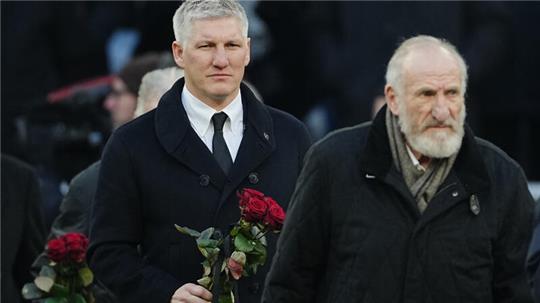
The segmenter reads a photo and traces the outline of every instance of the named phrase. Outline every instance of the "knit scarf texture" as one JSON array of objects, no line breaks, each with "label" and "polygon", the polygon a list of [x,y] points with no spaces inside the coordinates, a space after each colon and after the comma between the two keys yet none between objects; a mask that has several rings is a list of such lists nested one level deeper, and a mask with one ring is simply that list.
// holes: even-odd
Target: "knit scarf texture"
[{"label": "knit scarf texture", "polygon": [[389,142],[392,154],[393,162],[398,171],[402,174],[404,180],[412,195],[415,199],[420,213],[423,213],[432,199],[436,194],[439,187],[447,177],[454,163],[457,156],[457,152],[448,158],[432,158],[424,172],[415,167],[407,151],[404,135],[401,131],[398,120],[398,117],[391,113],[390,109],[387,108],[385,119]]}]

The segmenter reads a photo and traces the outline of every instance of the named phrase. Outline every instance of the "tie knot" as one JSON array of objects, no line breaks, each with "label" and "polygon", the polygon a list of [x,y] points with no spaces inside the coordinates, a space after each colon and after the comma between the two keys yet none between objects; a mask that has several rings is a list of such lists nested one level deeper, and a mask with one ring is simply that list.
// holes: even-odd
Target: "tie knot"
[{"label": "tie knot", "polygon": [[228,117],[226,113],[222,112],[220,112],[213,115],[212,120],[215,132],[216,131],[222,131],[225,122]]}]

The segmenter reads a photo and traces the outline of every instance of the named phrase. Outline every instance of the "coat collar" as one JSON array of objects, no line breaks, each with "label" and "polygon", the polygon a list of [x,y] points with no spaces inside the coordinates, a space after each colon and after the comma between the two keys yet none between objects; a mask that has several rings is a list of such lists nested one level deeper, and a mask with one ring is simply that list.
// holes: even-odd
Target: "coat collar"
[{"label": "coat collar", "polygon": [[[379,178],[384,179],[388,174],[393,164],[392,155],[389,145],[385,119],[386,106],[382,108],[374,119],[368,132],[367,140],[359,157],[360,169],[366,173],[375,175]],[[477,193],[489,186],[488,175],[480,150],[473,133],[467,124],[465,126],[465,133],[461,148],[454,164],[453,170],[467,191],[471,193]]]},{"label": "coat collar", "polygon": [[156,110],[154,124],[157,138],[164,149],[176,159],[198,174],[209,176],[210,182],[221,190],[223,194],[220,203],[233,191],[248,174],[270,155],[275,148],[275,142],[272,118],[266,106],[259,101],[247,86],[242,83],[240,89],[242,97],[244,116],[244,135],[234,164],[228,176],[224,174],[210,152],[191,127],[185,110],[181,102],[181,93],[185,80],[181,78],[174,84],[170,90],[163,95]]}]

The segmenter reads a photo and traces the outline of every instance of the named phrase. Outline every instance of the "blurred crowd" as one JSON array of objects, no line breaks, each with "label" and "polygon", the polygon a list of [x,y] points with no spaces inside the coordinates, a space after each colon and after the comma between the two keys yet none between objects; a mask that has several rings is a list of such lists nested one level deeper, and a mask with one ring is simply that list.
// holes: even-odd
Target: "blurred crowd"
[{"label": "blurred crowd", "polygon": [[[428,34],[444,38],[459,47],[469,65],[468,121],[479,136],[486,138],[502,148],[521,164],[530,180],[540,180],[539,140],[536,134],[540,128],[540,92],[535,88],[540,76],[537,72],[540,67],[540,37],[535,31],[540,15],[540,3],[528,2],[400,2],[294,1],[280,2],[244,1],[250,22],[252,57],[245,79],[256,88],[266,103],[286,111],[306,122],[314,138],[320,138],[331,130],[367,121],[382,104],[385,62],[396,45],[405,38],[418,34]],[[104,1],[62,2],[34,2],[2,2],[2,93],[2,153],[15,156],[36,167],[45,201],[46,218],[49,226],[72,177],[100,157],[101,151],[117,120],[123,123],[132,117],[122,117],[122,106],[135,107],[135,103],[122,102],[128,92],[135,95],[134,87],[145,72],[155,68],[175,65],[169,53],[173,36],[170,20],[178,2],[139,1],[111,2]],[[122,70],[129,61],[144,54],[161,55],[160,61],[151,66]],[[125,83],[119,83],[116,76],[124,77]]]}]

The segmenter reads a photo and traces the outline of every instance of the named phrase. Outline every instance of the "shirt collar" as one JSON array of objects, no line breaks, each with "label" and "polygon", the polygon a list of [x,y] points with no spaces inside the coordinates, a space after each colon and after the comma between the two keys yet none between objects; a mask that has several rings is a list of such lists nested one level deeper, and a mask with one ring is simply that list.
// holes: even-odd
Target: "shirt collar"
[{"label": "shirt collar", "polygon": [[414,166],[415,167],[420,171],[424,172],[426,171],[424,167],[422,166],[418,160],[414,155],[412,151],[408,145],[409,144],[404,144],[406,145],[406,149],[409,156]]},{"label": "shirt collar", "polygon": [[[182,90],[181,98],[182,104],[190,121],[190,123],[199,136],[204,137],[208,132],[212,124],[211,120],[212,116],[218,112],[200,100],[198,99],[184,86]],[[224,125],[224,130],[229,130],[235,135],[243,133],[243,110],[241,94],[238,91],[238,95],[233,99],[231,103],[220,111],[226,113],[229,118]]]}]

